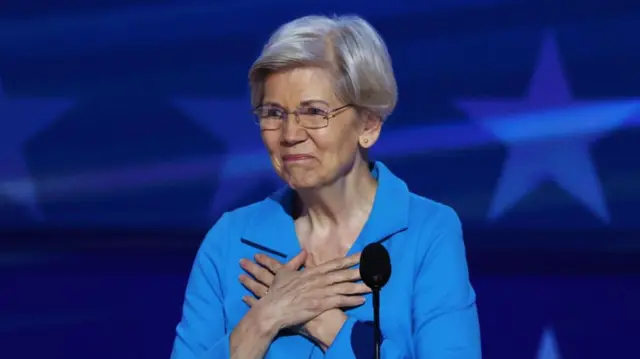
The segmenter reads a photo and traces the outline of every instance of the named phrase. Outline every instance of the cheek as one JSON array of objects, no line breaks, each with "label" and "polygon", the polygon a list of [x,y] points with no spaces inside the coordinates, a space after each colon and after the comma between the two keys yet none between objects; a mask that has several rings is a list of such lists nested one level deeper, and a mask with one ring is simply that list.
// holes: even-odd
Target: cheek
[{"label": "cheek", "polygon": [[351,162],[357,153],[358,139],[354,131],[350,128],[340,128],[317,137],[315,142],[322,157],[323,162],[333,167],[335,166],[339,167]]},{"label": "cheek", "polygon": [[276,169],[279,173],[282,166],[280,162],[279,149],[279,134],[269,131],[263,131],[261,136],[263,143],[272,162],[272,164]]},{"label": "cheek", "polygon": [[263,143],[267,150],[269,154],[272,154],[278,151],[279,147],[279,134],[276,133],[276,131],[262,131],[261,136]]}]

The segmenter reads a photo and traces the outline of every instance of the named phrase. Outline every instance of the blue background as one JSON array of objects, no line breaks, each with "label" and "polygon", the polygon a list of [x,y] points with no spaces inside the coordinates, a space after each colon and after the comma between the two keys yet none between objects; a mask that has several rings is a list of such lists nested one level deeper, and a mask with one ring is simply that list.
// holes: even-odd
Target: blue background
[{"label": "blue background", "polygon": [[[455,207],[463,221],[471,271],[478,294],[486,358],[627,358],[637,356],[640,249],[640,54],[640,5],[622,1],[464,0],[327,1],[305,4],[286,0],[268,1],[30,1],[5,0],[0,8],[0,262],[0,358],[168,358],[188,270],[201,237],[222,212],[261,199],[278,186],[249,113],[247,71],[270,33],[281,23],[306,14],[358,13],[368,19],[387,40],[399,86],[399,105],[386,124],[374,154],[407,182],[413,191]],[[493,105],[487,120],[460,104],[465,101],[504,102],[533,99],[529,107],[510,114]],[[554,62],[563,72],[534,96],[536,68],[544,67],[549,78]],[[560,97],[560,78],[565,79],[574,102],[542,106]],[[492,212],[501,187],[514,204]],[[508,159],[520,148],[530,149],[531,157]],[[536,165],[543,170],[540,177],[526,177]],[[553,180],[558,172],[565,176],[565,187]],[[536,138],[514,139],[519,132]],[[593,207],[600,199],[602,216]]]}]

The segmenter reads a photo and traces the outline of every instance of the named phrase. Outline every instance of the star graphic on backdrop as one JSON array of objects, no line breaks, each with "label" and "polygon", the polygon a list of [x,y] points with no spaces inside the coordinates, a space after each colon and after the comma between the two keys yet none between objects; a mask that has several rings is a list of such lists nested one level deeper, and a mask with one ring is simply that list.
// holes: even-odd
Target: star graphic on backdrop
[{"label": "star graphic on backdrop", "polygon": [[595,166],[590,155],[590,145],[596,140],[622,126],[625,120],[640,110],[640,103],[637,99],[601,101],[578,101],[573,99],[561,65],[556,44],[552,35],[548,35],[544,43],[537,66],[532,77],[527,96],[523,99],[495,99],[491,100],[467,99],[458,101],[457,105],[484,128],[508,146],[508,152],[487,217],[492,220],[498,218],[544,181],[550,179],[578,200],[596,216],[604,222],[609,222],[610,218]]},{"label": "star graphic on backdrop", "polygon": [[557,340],[554,331],[550,328],[546,328],[543,332],[540,342],[536,359],[561,359],[560,355]]},{"label": "star graphic on backdrop", "polygon": [[261,140],[259,129],[253,120],[251,112],[250,102],[248,98],[229,99],[190,99],[182,98],[173,100],[174,105],[178,108],[187,116],[205,128],[217,139],[224,141],[227,153],[222,160],[220,168],[220,182],[211,204],[211,210],[213,214],[219,214],[230,209],[249,193],[259,187],[270,187],[277,188],[280,182],[272,167]]},{"label": "star graphic on backdrop", "polygon": [[2,137],[0,144],[0,193],[26,208],[35,219],[42,219],[43,215],[36,203],[36,195],[35,186],[29,175],[22,150],[25,141],[47,126],[73,105],[73,101],[64,99],[42,98],[11,98],[5,95],[0,81],[0,133]]}]

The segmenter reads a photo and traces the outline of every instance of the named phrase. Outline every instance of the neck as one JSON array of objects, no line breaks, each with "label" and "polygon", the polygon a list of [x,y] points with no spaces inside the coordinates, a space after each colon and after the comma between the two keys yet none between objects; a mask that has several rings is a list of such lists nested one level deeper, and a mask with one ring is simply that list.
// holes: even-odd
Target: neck
[{"label": "neck", "polygon": [[372,206],[378,184],[370,173],[367,162],[363,162],[356,165],[344,176],[335,182],[325,187],[298,191],[298,195],[301,201],[300,216],[307,217],[311,228],[324,228],[337,226],[349,220],[357,212],[364,212],[368,214]]}]

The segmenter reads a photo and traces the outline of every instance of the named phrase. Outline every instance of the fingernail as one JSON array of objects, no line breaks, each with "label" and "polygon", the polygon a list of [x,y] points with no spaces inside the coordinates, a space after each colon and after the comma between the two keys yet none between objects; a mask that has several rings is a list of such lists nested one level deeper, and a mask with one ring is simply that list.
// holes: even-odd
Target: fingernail
[{"label": "fingernail", "polygon": [[244,266],[246,262],[246,260],[244,259],[240,259],[239,263],[241,267],[245,267]]}]

